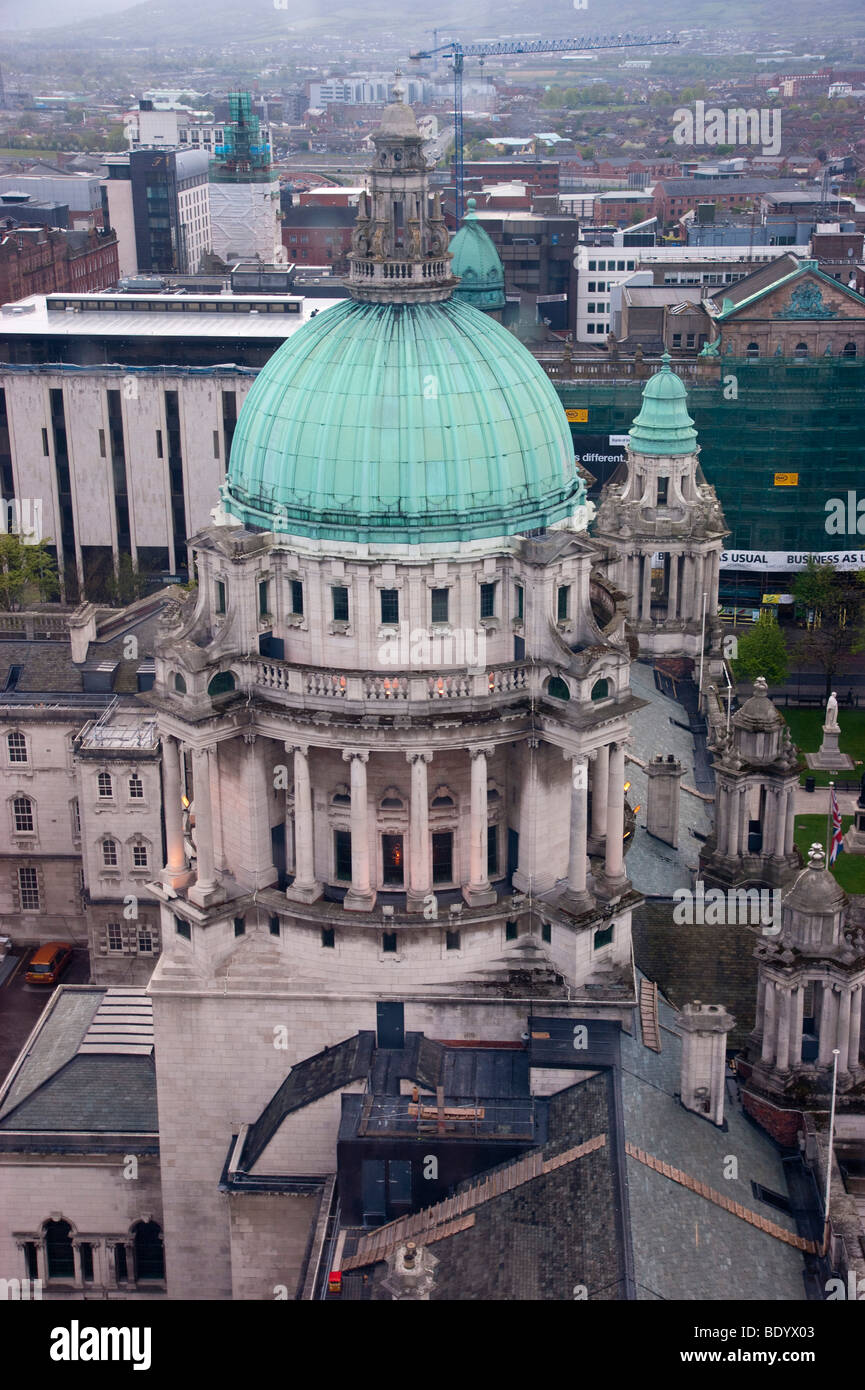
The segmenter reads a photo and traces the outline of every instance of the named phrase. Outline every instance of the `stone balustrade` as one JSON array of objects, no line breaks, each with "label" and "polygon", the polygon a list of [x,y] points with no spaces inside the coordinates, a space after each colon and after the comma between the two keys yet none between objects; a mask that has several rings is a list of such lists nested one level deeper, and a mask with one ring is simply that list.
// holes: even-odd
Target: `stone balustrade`
[{"label": "stone balustrade", "polygon": [[396,673],[344,672],[296,666],[287,663],[262,659],[254,663],[250,685],[263,691],[280,693],[301,704],[330,706],[339,701],[371,707],[387,704],[436,704],[488,698],[506,698],[525,693],[540,693],[543,680],[549,672],[525,663],[509,663],[484,669],[476,674],[463,672],[428,672]]}]

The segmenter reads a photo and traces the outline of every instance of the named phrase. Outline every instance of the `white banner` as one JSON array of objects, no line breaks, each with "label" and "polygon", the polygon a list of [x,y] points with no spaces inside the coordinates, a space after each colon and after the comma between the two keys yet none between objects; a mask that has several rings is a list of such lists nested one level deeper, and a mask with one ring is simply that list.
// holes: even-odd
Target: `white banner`
[{"label": "white banner", "polygon": [[865,551],[853,550],[826,552],[762,551],[721,551],[720,567],[727,570],[758,571],[796,571],[806,569],[810,557],[819,565],[831,565],[838,570],[853,571],[865,568]]}]

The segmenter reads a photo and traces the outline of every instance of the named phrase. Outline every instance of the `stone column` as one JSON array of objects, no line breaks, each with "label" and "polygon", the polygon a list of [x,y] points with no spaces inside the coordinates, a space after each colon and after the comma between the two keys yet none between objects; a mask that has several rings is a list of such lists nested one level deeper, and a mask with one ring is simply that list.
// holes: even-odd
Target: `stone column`
[{"label": "stone column", "polygon": [[716,850],[719,854],[725,852],[727,837],[727,830],[729,817],[728,792],[725,784],[719,783],[717,787],[716,804],[716,821],[715,830]]},{"label": "stone column", "polygon": [[857,985],[852,989],[850,1020],[848,1043],[848,1070],[852,1070],[859,1066],[859,1060],[862,1008],[862,985]]},{"label": "stone column", "polygon": [[407,896],[407,906],[409,911],[422,911],[424,906],[424,899],[432,892],[432,877],[427,766],[432,760],[432,751],[406,752],[406,759],[411,767],[411,802],[410,815],[409,882]]},{"label": "stone column", "polygon": [[822,983],[821,1008],[819,1030],[818,1064],[822,1066],[831,1066],[833,1059],[833,1051],[835,1044],[835,1032],[834,1023],[835,1011],[831,981],[824,979]]},{"label": "stone column", "polygon": [[286,899],[294,901],[313,902],[321,896],[323,889],[321,882],[316,880],[314,870],[314,840],[311,784],[308,746],[285,743],[286,751],[293,754],[294,800],[295,826],[294,834],[295,846],[295,874],[293,883],[286,888]]},{"label": "stone column", "polygon": [[794,991],[792,1023],[790,1045],[790,1054],[793,1067],[798,1067],[802,1059],[802,1050],[805,988],[801,983]]},{"label": "stone column", "polygon": [[564,755],[571,765],[571,786],[570,830],[567,897],[589,906],[591,899],[587,891],[587,800],[588,766],[587,759],[582,755],[573,755],[565,751]]},{"label": "stone column", "polygon": [[352,884],[344,899],[344,908],[356,911],[369,911],[375,905],[376,893],[371,887],[368,819],[369,821],[366,766],[369,756],[369,750],[348,749],[343,751],[343,759],[350,763],[351,808],[350,812],[352,863]]},{"label": "stone column", "polygon": [[637,553],[631,557],[629,563],[629,582],[628,586],[630,618],[635,622],[639,620],[640,610],[640,557]]},{"label": "stone column", "polygon": [[591,834],[597,840],[603,840],[606,834],[609,769],[609,745],[604,745],[595,750],[592,772],[592,819]]},{"label": "stone column", "polygon": [[679,587],[678,582],[679,558],[678,554],[671,552],[669,556],[669,574],[668,595],[667,616],[668,620],[675,620],[678,616]]},{"label": "stone column", "polygon": [[162,883],[173,886],[187,872],[186,865],[182,820],[180,765],[180,747],[176,739],[167,735],[162,742],[163,802],[166,835],[167,861],[161,875]]},{"label": "stone column", "polygon": [[777,1048],[775,1065],[777,1069],[782,1072],[789,1070],[790,1037],[791,1031],[791,990],[784,989],[779,993],[778,1007]]},{"label": "stone column", "polygon": [[642,558],[643,569],[641,591],[641,621],[648,623],[651,619],[651,553],[646,553]]},{"label": "stone column", "polygon": [[192,749],[193,785],[195,813],[195,843],[197,859],[197,880],[189,891],[189,900],[201,907],[206,907],[224,898],[224,892],[216,882],[213,843],[213,825],[211,801],[211,760],[209,748]]},{"label": "stone column", "polygon": [[851,1015],[851,990],[843,989],[839,995],[836,1038],[836,1045],[839,1050],[838,1065],[839,1075],[848,1071],[848,1059]]},{"label": "stone column", "polygon": [[739,848],[738,853],[742,855],[747,854],[748,844],[748,829],[749,815],[748,811],[749,795],[749,788],[745,786],[740,789],[738,841]]},{"label": "stone column", "polygon": [[737,856],[737,850],[739,827],[739,788],[728,785],[727,790],[727,801],[728,799],[726,822],[726,857],[733,858]]},{"label": "stone column", "polygon": [[787,788],[787,794],[785,820],[785,855],[789,856],[793,852],[794,844],[794,788]]},{"label": "stone column", "polygon": [[682,562],[681,609],[680,615],[686,623],[693,619],[693,598],[694,594],[693,559],[690,555],[684,554]]},{"label": "stone column", "polygon": [[[705,586],[705,553],[699,552],[696,557],[695,592],[695,596],[696,610],[695,617],[702,620],[702,612],[703,594]],[[710,615],[708,608],[708,599],[707,602],[707,621]]]},{"label": "stone column", "polygon": [[487,872],[487,757],[492,755],[494,748],[493,744],[471,746],[468,750],[471,760],[470,839],[470,879],[463,889],[463,896],[470,906],[492,905],[496,900],[495,890],[491,887]]},{"label": "stone column", "polygon": [[775,835],[774,853],[775,857],[783,857],[785,852],[786,834],[786,817],[787,795],[786,789],[778,789],[775,799],[775,805],[774,809],[775,821],[774,827]]},{"label": "stone column", "polygon": [[265,760],[265,745],[273,746],[253,730],[246,729],[242,735],[246,751],[244,755],[244,777],[247,807],[246,813],[247,821],[244,852],[239,855],[234,877],[246,887],[256,890],[274,884],[278,878],[278,871],[273,862],[270,807],[273,795],[273,775]]},{"label": "stone column", "polygon": [[624,878],[624,854],[623,850],[625,753],[624,743],[620,741],[610,745],[610,759],[608,787],[606,850],[604,877],[612,885],[620,885]]},{"label": "stone column", "polygon": [[763,1018],[763,1025],[761,1059],[765,1064],[771,1064],[775,1054],[775,1038],[776,994],[774,982],[770,979],[766,979]]}]

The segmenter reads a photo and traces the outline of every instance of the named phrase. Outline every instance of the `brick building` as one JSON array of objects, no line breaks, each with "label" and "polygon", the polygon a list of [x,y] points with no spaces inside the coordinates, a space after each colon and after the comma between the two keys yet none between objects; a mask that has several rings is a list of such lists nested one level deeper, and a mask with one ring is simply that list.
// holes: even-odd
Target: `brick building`
[{"label": "brick building", "polygon": [[282,241],[288,252],[289,259],[300,265],[331,265],[340,274],[348,271],[346,256],[351,244],[351,237],[357,214],[356,207],[307,205],[290,208],[285,214],[282,227]]},{"label": "brick building", "polygon": [[[696,178],[662,178],[655,185],[652,211],[664,226],[674,223],[687,211],[697,208],[698,204],[710,202],[719,208],[727,210],[736,207],[754,206],[767,189],[767,181],[763,178],[700,179]],[[772,187],[774,192],[794,191],[798,186],[792,181],[772,181]]]},{"label": "brick building", "polygon": [[0,239],[0,302],[9,303],[31,295],[68,291],[86,293],[107,289],[115,285],[119,277],[117,236],[113,230],[105,233],[93,229],[69,231],[38,227],[7,230]]}]

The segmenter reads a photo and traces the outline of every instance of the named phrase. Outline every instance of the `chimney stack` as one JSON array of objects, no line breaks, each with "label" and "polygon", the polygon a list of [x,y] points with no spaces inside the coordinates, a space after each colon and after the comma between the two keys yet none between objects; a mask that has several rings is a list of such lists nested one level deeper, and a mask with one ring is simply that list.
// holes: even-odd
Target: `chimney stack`
[{"label": "chimney stack", "polygon": [[647,799],[647,829],[650,834],[675,848],[678,844],[680,784],[683,772],[682,765],[671,755],[658,755],[647,767],[648,784]]},{"label": "chimney stack", "polygon": [[675,1018],[682,1035],[681,1086],[681,1099],[683,1106],[721,1126],[724,1120],[724,1104],[726,1065],[726,1035],[735,1024],[735,1019],[722,1005],[707,1005],[696,1001],[686,1005]]}]

